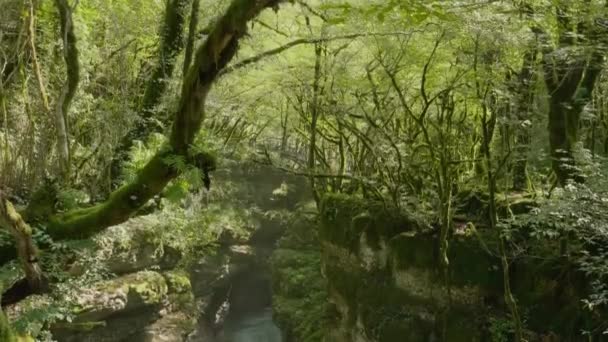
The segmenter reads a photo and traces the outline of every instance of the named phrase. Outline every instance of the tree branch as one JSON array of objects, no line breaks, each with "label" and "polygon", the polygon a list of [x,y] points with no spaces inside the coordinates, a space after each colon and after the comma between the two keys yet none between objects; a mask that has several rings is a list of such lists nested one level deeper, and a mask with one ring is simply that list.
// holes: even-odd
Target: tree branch
[{"label": "tree branch", "polygon": [[[253,19],[264,9],[277,6],[282,0],[233,0],[230,6],[219,20],[203,44],[196,53],[195,60],[186,77],[179,105],[174,114],[174,120],[168,144],[159,150],[156,154],[139,172],[134,181],[115,191],[106,202],[93,207],[68,212],[51,217],[46,232],[55,239],[68,238],[86,238],[108,227],[126,221],[139,208],[155,195],[162,191],[166,184],[180,173],[167,162],[168,158],[183,158],[187,161],[193,158],[190,154],[190,147],[199,131],[204,117],[204,105],[208,93],[219,74],[219,70],[223,69],[234,56],[238,48],[239,41],[247,32],[247,22]],[[201,156],[209,168],[213,167],[214,161],[210,155]]]},{"label": "tree branch", "polygon": [[410,35],[410,32],[388,32],[384,33],[369,33],[353,34],[330,37],[310,38],[303,38],[292,41],[274,49],[269,50],[255,56],[250,57],[240,61],[226,68],[220,72],[220,77],[226,74],[240,69],[269,57],[276,55],[297,46],[307,44],[316,44],[340,40],[346,40],[364,37],[369,37],[406,35]]}]

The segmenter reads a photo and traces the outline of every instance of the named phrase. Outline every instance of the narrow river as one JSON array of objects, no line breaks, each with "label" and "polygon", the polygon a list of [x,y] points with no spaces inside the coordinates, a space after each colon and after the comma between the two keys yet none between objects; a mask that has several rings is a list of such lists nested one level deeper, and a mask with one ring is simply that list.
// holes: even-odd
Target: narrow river
[{"label": "narrow river", "polygon": [[216,291],[217,298],[225,304],[221,306],[228,309],[225,315],[219,313],[217,314],[224,317],[219,325],[214,330],[219,332],[213,337],[208,328],[202,335],[189,341],[202,342],[283,342],[282,333],[273,320],[272,305],[272,289],[270,276],[267,270],[251,265],[241,265],[228,276],[227,282]]},{"label": "narrow river", "polygon": [[228,313],[223,326],[221,342],[282,342],[281,332],[273,321],[271,305],[272,305],[272,290],[270,276],[260,269],[255,267],[249,267],[238,271],[231,276],[231,284],[228,296]]}]

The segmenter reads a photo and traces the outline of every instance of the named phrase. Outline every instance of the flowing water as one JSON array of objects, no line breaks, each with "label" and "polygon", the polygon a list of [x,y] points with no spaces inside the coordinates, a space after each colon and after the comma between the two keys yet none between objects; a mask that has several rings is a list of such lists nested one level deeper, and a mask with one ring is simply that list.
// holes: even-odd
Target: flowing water
[{"label": "flowing water", "polygon": [[[225,299],[225,305],[227,312],[217,335],[213,337],[206,334],[190,341],[203,342],[283,342],[282,333],[273,320],[272,307],[272,293],[270,276],[267,271],[252,265],[242,266],[236,271],[229,275],[229,281],[224,289],[226,294]],[[219,312],[218,316],[222,316]]]},{"label": "flowing water", "polygon": [[255,267],[251,267],[239,271],[231,277],[231,285],[228,298],[229,310],[223,328],[223,342],[282,342],[280,330],[273,321],[271,305],[272,299],[272,293],[270,276],[260,269]]},{"label": "flowing water", "polygon": [[224,326],[222,341],[229,342],[282,342],[281,332],[273,321],[271,308],[267,308],[257,312],[252,312],[235,320],[231,321],[229,317]]}]

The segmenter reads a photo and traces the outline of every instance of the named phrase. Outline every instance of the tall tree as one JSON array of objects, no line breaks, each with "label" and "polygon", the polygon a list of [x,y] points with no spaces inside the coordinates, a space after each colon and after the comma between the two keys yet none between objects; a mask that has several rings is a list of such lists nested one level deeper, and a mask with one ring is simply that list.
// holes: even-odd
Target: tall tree
[{"label": "tall tree", "polygon": [[74,29],[72,14],[72,9],[66,0],[54,0],[59,13],[62,40],[63,44],[63,56],[66,66],[66,78],[65,83],[57,103],[57,107],[55,113],[55,123],[57,134],[57,150],[59,157],[59,163],[61,175],[64,181],[68,180],[70,173],[70,151],[68,121],[68,113],[69,109],[78,87],[80,76],[80,68],[78,56],[77,41]]},{"label": "tall tree", "polygon": [[556,45],[550,43],[548,33],[538,28],[533,29],[543,38],[542,42],[544,77],[549,93],[549,134],[550,152],[552,159],[552,165],[558,184],[563,185],[570,180],[579,182],[583,180],[582,174],[578,171],[573,152],[574,145],[578,142],[578,136],[581,114],[584,108],[589,102],[597,79],[603,67],[606,52],[605,37],[606,30],[601,23],[601,18],[575,17],[564,3],[560,3],[556,8],[556,15],[558,26],[558,41]]}]

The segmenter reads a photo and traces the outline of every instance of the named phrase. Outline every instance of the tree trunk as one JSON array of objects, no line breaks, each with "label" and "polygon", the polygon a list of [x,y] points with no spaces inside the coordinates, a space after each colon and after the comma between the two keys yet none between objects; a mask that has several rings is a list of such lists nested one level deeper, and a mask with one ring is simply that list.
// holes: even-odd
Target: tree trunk
[{"label": "tree trunk", "polygon": [[72,10],[66,0],[54,0],[59,12],[62,39],[63,43],[63,54],[66,65],[66,70],[67,76],[64,87],[57,102],[57,106],[54,117],[57,134],[57,149],[59,160],[59,167],[63,182],[69,181],[70,171],[70,149],[69,142],[68,113],[70,105],[78,88],[79,80],[79,67],[78,53],[73,25],[72,14]]},{"label": "tree trunk", "polygon": [[30,290],[34,293],[39,292],[45,289],[45,280],[38,262],[38,251],[32,239],[32,231],[29,225],[25,222],[9,200],[0,191],[0,226],[7,228],[16,241],[17,249],[17,254],[22,265]]},{"label": "tree trunk", "polygon": [[183,66],[183,76],[186,76],[192,62],[192,57],[194,52],[197,33],[198,24],[199,20],[200,0],[193,0],[191,10],[188,36]]},{"label": "tree trunk", "polygon": [[536,63],[537,50],[536,45],[524,54],[523,66],[518,78],[516,97],[516,114],[518,125],[515,130],[515,160],[513,170],[513,190],[518,191],[523,191],[527,190],[528,186],[527,159],[531,141],[530,132],[530,125],[526,122],[531,120],[534,104],[534,71]]},{"label": "tree trunk", "polygon": [[316,167],[316,146],[317,126],[319,115],[319,99],[321,68],[321,58],[322,48],[320,44],[315,44],[315,60],[314,73],[312,102],[310,108],[311,117],[310,132],[310,139],[308,153],[308,172],[314,175],[309,178],[314,198],[318,206],[320,202],[319,194],[317,191],[316,181],[314,176]]},{"label": "tree trunk", "polygon": [[110,226],[126,221],[134,212],[165,187],[167,183],[178,175],[178,171],[166,162],[167,157],[181,157],[188,161],[196,159],[206,167],[213,168],[214,161],[212,157],[206,154],[195,156],[189,155],[189,149],[200,129],[204,115],[204,104],[208,93],[219,73],[234,56],[238,48],[238,42],[246,34],[248,21],[256,17],[263,9],[277,6],[282,0],[233,0],[226,12],[217,22],[204,43],[197,51],[194,62],[187,75],[178,107],[174,115],[174,120],[168,143],[140,170],[134,181],[120,188],[110,195],[108,200],[96,206],[56,215],[50,218],[47,228],[47,233],[56,239],[67,238],[86,238]]},{"label": "tree trunk", "polygon": [[160,35],[160,48],[155,68],[147,81],[143,97],[139,107],[140,115],[135,124],[123,138],[115,150],[110,169],[110,177],[113,185],[118,185],[118,179],[120,175],[123,163],[128,159],[128,154],[135,140],[145,141],[151,133],[162,133],[162,127],[159,123],[168,120],[156,112],[158,106],[167,87],[167,81],[173,74],[178,56],[184,48],[184,36],[186,19],[188,15],[188,8],[191,0],[169,0],[166,4],[165,14]]},{"label": "tree trunk", "polygon": [[581,113],[589,101],[597,79],[603,68],[605,52],[604,46],[606,31],[601,25],[590,26],[582,21],[577,24],[577,35],[573,34],[574,28],[564,8],[558,8],[558,22],[561,33],[559,40],[559,48],[575,52],[571,54],[566,54],[551,47],[548,34],[540,29],[534,28],[535,32],[542,38],[544,76],[550,96],[549,130],[550,140],[550,154],[552,158],[552,167],[557,179],[558,184],[563,186],[569,181],[582,182],[584,178],[577,168],[572,149],[578,140],[578,134]]}]

